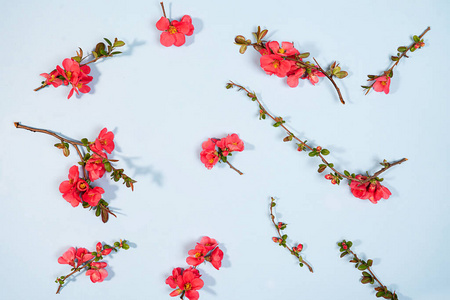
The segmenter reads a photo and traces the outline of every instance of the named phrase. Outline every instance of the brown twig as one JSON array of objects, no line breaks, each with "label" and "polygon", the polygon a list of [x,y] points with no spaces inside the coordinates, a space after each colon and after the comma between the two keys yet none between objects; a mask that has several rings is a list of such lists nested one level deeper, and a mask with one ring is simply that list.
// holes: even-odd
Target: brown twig
[{"label": "brown twig", "polygon": [[[84,266],[77,267],[74,271],[63,277],[65,278],[61,279],[64,281],[69,277],[75,273],[78,272],[87,267],[89,267],[89,263],[93,261],[96,258],[92,258],[92,259],[86,262]],[[62,289],[63,284],[60,283],[56,292],[56,294],[59,294],[60,292],[61,287]]]},{"label": "brown twig", "polygon": [[[408,160],[405,158],[393,163],[389,164],[378,171],[373,175],[368,177],[364,180],[353,178],[352,176],[348,176],[340,172],[330,165],[330,164],[319,151],[318,155],[324,164],[340,176],[349,180],[359,182],[363,184],[375,178],[393,166],[400,164]],[[248,95],[252,95],[264,112],[267,115],[276,122],[278,122],[275,117],[266,110],[261,102],[257,97],[255,93],[250,91],[244,87],[233,82],[229,80],[229,84],[247,92]],[[296,140],[309,150],[313,152],[313,148],[308,145],[297,137],[282,123],[280,123],[280,127],[282,127],[292,138]]]},{"label": "brown twig", "polygon": [[[275,227],[280,238],[282,239],[282,236],[280,228],[278,226],[275,221],[275,217],[273,211],[273,207],[275,207],[271,204],[274,203],[275,199],[272,197],[271,196],[270,214],[272,223],[273,223]],[[290,252],[292,254],[298,258],[300,258],[300,255],[287,245],[286,246],[286,247]],[[301,257],[301,263],[305,264],[309,269],[310,272],[313,273],[313,270],[311,266],[305,261]]]},{"label": "brown twig", "polygon": [[331,76],[329,76],[325,70],[323,70],[319,64],[313,56],[313,59],[316,63],[318,67],[318,68],[331,82],[334,86],[338,94],[340,100],[342,104],[345,104],[345,102],[343,98],[339,88]]},{"label": "brown twig", "polygon": [[[379,283],[379,285],[383,287],[384,288],[386,288],[375,275],[370,268],[370,266],[367,266],[367,269],[374,279],[375,280]],[[365,263],[360,259],[359,259],[355,253],[349,249],[347,251],[353,255],[355,260],[360,263]]]},{"label": "brown twig", "polygon": [[226,162],[230,167],[232,169],[236,171],[239,175],[243,175],[243,173],[239,170],[235,168],[232,164],[227,161]]},{"label": "brown twig", "polygon": [[167,18],[166,15],[166,14],[163,2],[160,2],[160,6],[161,5],[164,17]]}]

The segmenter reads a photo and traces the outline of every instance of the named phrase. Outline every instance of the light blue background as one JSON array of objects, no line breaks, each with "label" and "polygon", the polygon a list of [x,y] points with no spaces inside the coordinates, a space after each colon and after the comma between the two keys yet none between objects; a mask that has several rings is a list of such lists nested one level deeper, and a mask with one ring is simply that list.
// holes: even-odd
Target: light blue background
[{"label": "light blue background", "polygon": [[[374,271],[389,288],[397,291],[400,299],[448,299],[450,292],[448,267],[449,232],[448,159],[449,101],[448,91],[449,1],[178,1],[165,4],[169,17],[178,19],[185,14],[192,15],[195,31],[184,46],[167,48],[159,45],[159,32],[154,25],[161,16],[159,1],[3,1],[1,2],[0,119],[0,197],[1,201],[0,294],[2,299],[169,299],[170,288],[163,282],[174,267],[184,267],[188,250],[204,235],[216,238],[225,252],[223,267],[219,272],[207,264],[200,267],[206,287],[199,292],[201,299],[375,299],[372,287],[359,283],[360,272],[340,256],[336,242],[344,238],[354,240],[354,249],[362,258],[374,258]],[[50,136],[14,129],[13,121],[58,132],[70,137],[94,139],[104,126],[115,133],[117,147],[113,157],[138,182],[134,192],[105,178],[99,181],[118,217],[104,224],[90,212],[69,206],[57,188],[67,177],[68,169],[78,161],[75,152],[67,159],[52,145],[58,141]],[[283,143],[284,132],[257,118],[257,106],[241,93],[223,88],[229,79],[255,90],[270,112],[285,117],[288,126],[300,136],[331,151],[330,160],[341,170],[376,172],[382,159],[391,161],[407,157],[409,161],[386,172],[383,177],[393,196],[376,205],[353,197],[347,185],[333,186],[316,172],[318,161],[296,151],[294,143]],[[238,33],[250,38],[257,25],[269,29],[268,39],[293,42],[301,52],[309,51],[324,67],[337,60],[350,76],[338,83],[348,104],[341,106],[331,85],[324,79],[315,87],[304,81],[295,90],[288,87],[284,79],[266,75],[259,66],[259,55],[252,48],[242,56],[232,41]],[[61,87],[32,92],[43,79],[38,74],[50,71],[65,58],[74,55],[77,46],[90,51],[103,37],[123,39],[127,44],[122,55],[92,65],[92,93],[66,100],[69,88]],[[110,276],[104,283],[93,284],[83,273],[67,285],[60,296],[53,296],[56,290],[55,278],[70,270],[56,261],[71,245],[93,249],[97,241],[109,243],[120,238],[131,240],[133,247],[107,259]],[[246,175],[240,176],[223,164],[208,170],[198,160],[202,142],[209,137],[220,137],[236,132],[246,143],[246,151],[233,155],[230,161]],[[395,71],[389,96],[373,92],[364,97],[362,89],[367,74],[378,74],[387,69],[397,46],[409,45],[412,34],[421,34],[428,25],[432,29],[425,37],[426,46],[400,62]],[[289,224],[286,232],[293,242],[304,242],[304,258],[314,267],[314,275],[299,266],[289,253],[270,240],[275,234],[268,215],[269,196],[278,197],[277,217]]]}]

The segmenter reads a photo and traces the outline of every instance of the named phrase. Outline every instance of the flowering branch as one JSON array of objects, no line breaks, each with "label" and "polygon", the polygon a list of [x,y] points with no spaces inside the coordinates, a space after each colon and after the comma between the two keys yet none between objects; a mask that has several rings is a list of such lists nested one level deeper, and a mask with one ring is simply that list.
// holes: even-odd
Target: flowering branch
[{"label": "flowering branch", "polygon": [[185,42],[186,36],[191,36],[194,31],[194,27],[192,23],[192,18],[188,15],[183,16],[180,21],[176,20],[171,21],[167,18],[163,2],[160,2],[161,8],[162,6],[163,17],[160,18],[156,24],[156,28],[162,32],[160,38],[160,42],[163,46],[168,47],[174,45],[178,47],[186,43]]},{"label": "flowering branch", "polygon": [[[87,84],[92,81],[93,77],[88,75],[90,72],[89,64],[93,63],[102,58],[111,57],[123,52],[115,51],[117,47],[122,47],[126,43],[115,38],[113,44],[109,39],[105,38],[104,39],[108,45],[106,45],[102,42],[98,43],[90,55],[83,56],[83,50],[79,48],[80,51],[76,51],[77,55],[71,58],[65,58],[62,64],[63,68],[58,66],[48,74],[44,73],[40,74],[47,79],[42,82],[41,86],[33,90],[38,91],[43,88],[50,85],[57,87],[61,85],[66,85],[71,84],[72,88],[69,94],[68,99],[72,96],[75,91],[78,95],[79,92],[86,93],[90,92],[90,88]],[[90,56],[94,57],[90,61],[82,63]]]},{"label": "flowering branch", "polygon": [[[117,160],[109,159],[104,151],[111,154],[115,146],[113,141],[114,135],[112,132],[108,132],[106,128],[101,131],[98,138],[93,142],[89,142],[85,137],[80,141],[65,138],[51,131],[22,125],[18,122],[14,122],[15,127],[21,129],[48,134],[62,141],[54,146],[62,150],[65,157],[70,155],[69,144],[75,148],[80,159],[79,165],[81,165],[83,173],[83,178],[79,178],[78,166],[71,166],[69,173],[69,181],[62,182],[59,189],[63,194],[63,198],[70,203],[74,207],[78,206],[81,202],[84,208],[94,208],[96,217],[101,216],[104,223],[108,222],[109,214],[117,217],[107,206],[109,205],[101,196],[105,191],[100,187],[91,188],[90,183],[102,177],[105,172],[111,172],[111,179],[117,182],[121,179],[126,186],[134,190],[134,183],[137,182],[125,174],[123,169],[117,169],[110,163],[119,161]],[[86,148],[87,152],[84,156],[81,152],[79,146]]]},{"label": "flowering branch", "polygon": [[273,241],[281,246],[285,248],[294,256],[299,260],[299,264],[302,268],[305,264],[309,269],[309,271],[313,273],[313,270],[311,266],[300,256],[299,252],[301,252],[303,248],[303,244],[298,244],[298,246],[290,248],[286,243],[287,238],[288,238],[287,234],[282,234],[281,230],[283,230],[287,227],[287,223],[280,222],[276,223],[275,220],[275,216],[273,212],[273,209],[276,205],[275,199],[271,196],[270,213],[271,220],[277,231],[279,238],[275,237],[272,238]]},{"label": "flowering branch", "polygon": [[373,262],[372,258],[366,261],[360,259],[353,251],[350,250],[353,242],[344,240],[338,243],[341,253],[340,258],[344,257],[350,254],[354,256],[350,261],[351,263],[355,263],[355,268],[362,271],[362,276],[361,283],[365,284],[369,283],[374,285],[375,281],[380,285],[374,288],[376,292],[376,297],[382,297],[388,299],[398,300],[398,295],[394,292],[389,291],[387,287],[383,285],[379,279],[375,275],[371,269]]},{"label": "flowering branch", "polygon": [[120,242],[115,242],[113,247],[106,244],[102,245],[99,241],[96,246],[96,251],[90,252],[84,248],[80,248],[76,249],[72,247],[67,250],[58,260],[58,263],[63,264],[68,264],[73,267],[68,275],[57,277],[58,278],[54,281],[59,284],[56,294],[59,294],[61,289],[65,283],[65,280],[74,274],[83,270],[83,269],[87,269],[86,275],[89,276],[92,282],[101,282],[108,276],[108,272],[104,268],[108,265],[103,262],[97,262],[105,256],[109,254],[114,250],[116,252],[120,249],[128,250],[129,246],[126,240],[120,240]]},{"label": "flowering branch", "polygon": [[239,138],[237,134],[234,133],[221,139],[211,138],[206,141],[202,143],[202,151],[200,154],[200,159],[202,163],[204,163],[206,168],[210,169],[218,162],[223,162],[228,164],[230,168],[236,171],[239,175],[243,175],[243,173],[234,167],[228,160],[228,156],[232,156],[232,152],[242,152],[244,149],[244,145],[243,141]]},{"label": "flowering branch", "polygon": [[282,140],[286,142],[294,140],[298,141],[297,146],[297,151],[309,151],[308,155],[311,157],[318,157],[323,162],[319,165],[318,172],[322,173],[325,169],[330,168],[335,174],[331,173],[325,176],[326,179],[331,180],[331,184],[340,184],[340,180],[347,179],[351,184],[353,181],[356,186],[350,188],[354,189],[358,189],[367,191],[367,193],[359,193],[351,192],[357,197],[363,199],[368,199],[375,203],[380,199],[379,196],[385,199],[390,196],[390,192],[384,187],[387,191],[383,190],[386,193],[373,194],[378,191],[382,191],[381,185],[379,184],[383,179],[377,177],[392,167],[408,160],[405,158],[389,164],[385,159],[381,164],[383,167],[378,171],[372,175],[365,176],[352,174],[345,169],[344,172],[340,172],[335,168],[333,163],[330,163],[324,158],[331,153],[328,149],[324,149],[320,146],[314,147],[309,146],[306,140],[304,141],[295,136],[294,133],[285,126],[285,122],[282,117],[275,117],[266,110],[254,92],[251,92],[246,88],[231,81],[229,81],[226,86],[227,89],[237,87],[239,91],[244,91],[251,100],[257,102],[259,106],[259,119],[266,119],[266,115],[275,122],[272,126],[284,128],[288,135]]},{"label": "flowering branch", "polygon": [[414,35],[413,38],[413,43],[409,47],[401,46],[397,48],[398,52],[396,56],[391,56],[391,60],[395,63],[386,71],[384,71],[383,75],[368,75],[368,81],[374,81],[368,86],[361,86],[365,91],[366,96],[372,88],[377,92],[385,92],[385,95],[389,93],[390,80],[393,76],[393,71],[394,67],[396,67],[400,60],[404,57],[408,58],[407,54],[408,51],[413,52],[417,49],[421,48],[426,45],[424,44],[422,37],[432,28],[428,27],[420,36]]},{"label": "flowering branch", "polygon": [[277,41],[266,41],[262,39],[268,34],[268,29],[262,30],[259,25],[257,32],[252,33],[257,41],[255,43],[241,35],[235,36],[235,42],[240,48],[239,53],[244,54],[248,46],[251,46],[262,55],[260,59],[261,66],[268,75],[276,74],[279,78],[287,76],[287,84],[291,87],[297,87],[300,79],[308,79],[314,85],[319,81],[319,77],[326,77],[333,85],[342,104],[346,104],[333,77],[341,79],[347,76],[348,72],[342,70],[336,62],[331,65],[329,70],[325,71],[320,66],[314,57],[315,65],[307,61],[305,63],[303,59],[309,57],[310,53],[307,52],[301,53],[293,47],[293,43],[283,42],[281,48]]},{"label": "flowering branch", "polygon": [[185,295],[189,300],[196,300],[200,297],[198,291],[204,286],[204,282],[200,277],[202,276],[197,268],[197,266],[206,261],[211,263],[213,267],[219,270],[222,264],[223,255],[223,251],[219,248],[216,240],[205,236],[201,240],[195,247],[195,248],[188,251],[189,257],[186,258],[186,263],[191,266],[188,269],[174,268],[171,275],[166,279],[165,283],[175,290],[170,293],[170,297],[180,296],[180,299],[184,299]]}]

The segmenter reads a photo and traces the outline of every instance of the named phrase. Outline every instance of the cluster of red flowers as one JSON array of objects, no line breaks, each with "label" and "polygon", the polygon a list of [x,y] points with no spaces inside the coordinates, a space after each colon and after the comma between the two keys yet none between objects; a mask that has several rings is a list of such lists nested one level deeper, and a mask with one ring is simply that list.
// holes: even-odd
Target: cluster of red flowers
[{"label": "cluster of red flowers", "polygon": [[69,275],[58,277],[55,282],[60,284],[57,293],[59,293],[60,289],[65,282],[66,279],[75,273],[87,268],[86,276],[90,276],[91,281],[94,283],[99,282],[103,282],[108,275],[108,271],[104,269],[107,267],[107,263],[103,262],[99,262],[105,256],[109,255],[112,250],[118,251],[116,248],[120,249],[128,250],[129,246],[126,240],[120,240],[119,242],[115,242],[113,247],[108,245],[104,245],[100,242],[97,243],[95,252],[91,252],[84,248],[75,249],[74,247],[69,248],[63,255],[58,258],[58,263],[63,264],[67,264],[73,267],[72,271]]},{"label": "cluster of red flowers", "polygon": [[231,134],[224,138],[220,139],[211,138],[206,141],[202,143],[202,149],[200,156],[201,162],[205,164],[206,168],[210,169],[219,161],[223,162],[227,162],[227,156],[231,156],[233,151],[242,152],[244,149],[244,144],[237,134]]},{"label": "cluster of red flowers", "polygon": [[[63,198],[70,203],[73,207],[77,207],[80,203],[85,202],[93,207],[98,205],[103,193],[105,192],[103,188],[97,187],[92,188],[85,179],[79,177],[79,171],[78,166],[75,165],[70,168],[69,173],[68,180],[62,182],[59,187],[60,192],[63,194]],[[105,174],[106,170],[104,159],[108,159],[105,151],[110,154],[111,154],[115,146],[113,141],[114,137],[113,133],[104,128],[100,132],[98,137],[89,147],[93,153],[87,160],[85,164],[85,169],[88,173],[90,182],[94,181],[100,178]]]},{"label": "cluster of red flowers", "polygon": [[206,261],[210,262],[218,271],[221,266],[223,257],[223,251],[219,248],[216,240],[205,236],[201,240],[195,247],[195,248],[188,251],[189,256],[186,260],[187,264],[191,266],[188,269],[174,268],[171,275],[165,281],[169,286],[175,290],[170,293],[171,297],[179,296],[182,300],[184,296],[191,300],[197,300],[199,297],[198,289],[199,291],[204,285],[201,275],[196,267]]},{"label": "cluster of red flowers", "polygon": [[93,76],[88,76],[91,70],[89,66],[85,65],[81,65],[73,59],[65,58],[62,63],[63,69],[59,65],[49,74],[45,73],[39,74],[46,78],[45,85],[52,85],[55,87],[59,87],[61,84],[66,86],[70,84],[72,88],[69,93],[68,98],[69,100],[75,91],[78,95],[80,93],[86,93],[90,92],[90,88],[87,84],[93,80]]},{"label": "cluster of red flowers", "polygon": [[[375,178],[363,184],[359,182],[355,181],[351,181],[350,186],[352,194],[356,197],[360,199],[369,199],[372,203],[376,204],[381,198],[388,199],[391,194],[390,190],[386,187],[380,184],[381,183]],[[366,180],[368,176],[358,175],[357,174],[356,179],[362,180]]]},{"label": "cluster of red flowers", "polygon": [[276,75],[279,77],[287,77],[287,84],[291,87],[297,87],[299,83],[299,79],[307,79],[314,85],[319,82],[319,77],[324,77],[326,76],[315,68],[305,68],[296,62],[303,59],[299,57],[300,53],[296,48],[295,50],[293,43],[287,42],[282,42],[281,47],[277,41],[270,41],[265,44],[265,48],[259,50],[259,53],[262,55],[260,59],[260,65],[268,75]]},{"label": "cluster of red flowers", "polygon": [[164,46],[169,47],[173,45],[178,47],[185,44],[185,36],[190,36],[194,33],[194,28],[191,17],[188,15],[183,16],[180,21],[175,20],[171,21],[167,18],[165,12],[163,3],[161,2],[162,7],[164,16],[156,23],[156,28],[162,32],[160,38],[160,43]]}]

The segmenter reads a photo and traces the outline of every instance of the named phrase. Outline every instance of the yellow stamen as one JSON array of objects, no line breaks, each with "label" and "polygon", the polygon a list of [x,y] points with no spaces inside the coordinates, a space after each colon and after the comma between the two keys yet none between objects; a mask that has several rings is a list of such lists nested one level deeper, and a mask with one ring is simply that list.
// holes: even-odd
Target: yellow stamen
[{"label": "yellow stamen", "polygon": [[281,63],[277,60],[276,59],[273,63],[273,67],[276,68],[278,68],[280,64]]},{"label": "yellow stamen", "polygon": [[173,34],[177,33],[177,29],[173,26],[169,26],[168,32],[171,34]]},{"label": "yellow stamen", "polygon": [[284,54],[285,53],[285,49],[281,48],[279,49],[279,53]]}]

